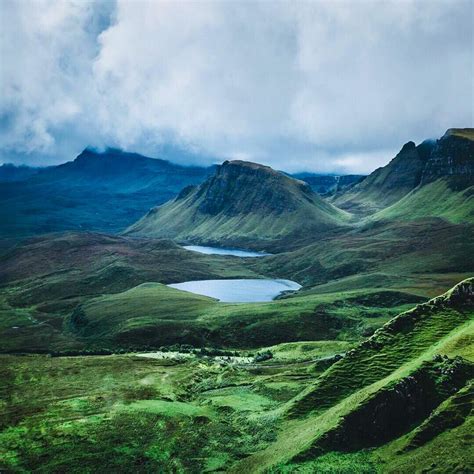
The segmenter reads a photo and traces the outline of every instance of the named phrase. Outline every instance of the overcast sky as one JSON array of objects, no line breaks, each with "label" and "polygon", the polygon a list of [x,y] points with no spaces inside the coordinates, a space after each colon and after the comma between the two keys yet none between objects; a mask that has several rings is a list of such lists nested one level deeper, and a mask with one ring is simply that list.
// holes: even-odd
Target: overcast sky
[{"label": "overcast sky", "polygon": [[253,1],[95,1],[58,1],[0,0],[0,161],[42,165],[72,160],[87,144],[98,147],[112,146],[159,157],[162,146],[172,144],[194,152],[194,163],[204,164],[235,158],[258,161],[286,171],[368,172],[386,163],[408,139],[416,142],[441,136],[448,127],[473,127],[473,4],[470,0],[257,2]]}]

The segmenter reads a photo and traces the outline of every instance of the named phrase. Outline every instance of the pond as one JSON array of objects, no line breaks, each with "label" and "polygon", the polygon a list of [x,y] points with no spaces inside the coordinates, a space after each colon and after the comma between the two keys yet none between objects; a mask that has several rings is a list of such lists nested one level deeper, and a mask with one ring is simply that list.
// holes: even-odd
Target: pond
[{"label": "pond", "polygon": [[262,257],[267,256],[272,254],[262,252],[258,252],[245,250],[226,248],[207,246],[190,245],[188,246],[183,246],[185,249],[205,254],[228,255],[236,256],[241,257]]},{"label": "pond", "polygon": [[170,287],[181,290],[218,299],[222,302],[236,303],[265,302],[271,301],[280,294],[287,291],[295,291],[300,289],[301,285],[291,280],[277,279],[229,279],[225,280],[208,280],[192,281],[167,285]]}]

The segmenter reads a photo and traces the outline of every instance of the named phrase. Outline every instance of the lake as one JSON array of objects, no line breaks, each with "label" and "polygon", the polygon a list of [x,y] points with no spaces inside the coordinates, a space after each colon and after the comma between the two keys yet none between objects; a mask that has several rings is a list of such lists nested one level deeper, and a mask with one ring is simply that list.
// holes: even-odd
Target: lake
[{"label": "lake", "polygon": [[291,280],[277,279],[229,279],[227,280],[208,280],[192,281],[167,285],[170,287],[181,290],[218,299],[222,302],[237,303],[260,302],[266,302],[271,301],[283,292],[288,291],[295,291],[301,288],[301,285]]},{"label": "lake", "polygon": [[236,256],[241,257],[262,257],[267,256],[272,254],[261,252],[256,252],[252,251],[218,247],[204,246],[191,245],[189,246],[183,246],[185,249],[205,254],[228,255]]}]

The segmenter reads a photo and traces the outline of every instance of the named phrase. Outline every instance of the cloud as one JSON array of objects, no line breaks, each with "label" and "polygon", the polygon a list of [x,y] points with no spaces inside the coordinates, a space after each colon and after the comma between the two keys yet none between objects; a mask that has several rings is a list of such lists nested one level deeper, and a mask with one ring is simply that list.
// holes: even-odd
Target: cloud
[{"label": "cloud", "polygon": [[107,1],[97,2],[67,1],[3,1],[2,6],[1,58],[0,143],[4,156],[34,164],[69,160],[87,145],[121,147],[155,156],[168,143],[197,151],[194,161],[203,163],[239,156],[291,171],[307,169],[328,172],[367,172],[387,162],[406,141],[440,136],[450,126],[473,126],[471,1],[393,1],[245,2]]}]

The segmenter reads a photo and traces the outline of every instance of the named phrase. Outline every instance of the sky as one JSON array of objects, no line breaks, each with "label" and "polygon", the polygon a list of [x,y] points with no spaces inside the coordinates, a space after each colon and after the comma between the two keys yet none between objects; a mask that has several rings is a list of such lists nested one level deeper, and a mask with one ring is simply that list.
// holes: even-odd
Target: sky
[{"label": "sky", "polygon": [[229,159],[246,159],[292,172],[367,173],[389,161],[406,141],[441,137],[448,127],[473,127],[473,4],[472,0],[320,1],[132,1],[0,0],[0,161],[39,166],[70,161],[87,146],[102,148],[112,146],[158,158],[170,147],[187,151],[181,156],[174,154],[175,162],[206,165]]}]

